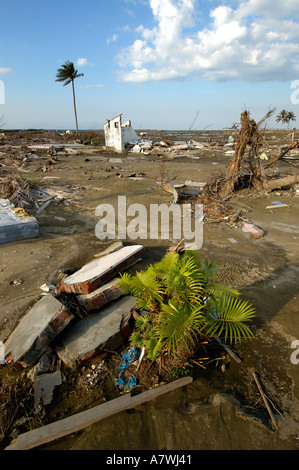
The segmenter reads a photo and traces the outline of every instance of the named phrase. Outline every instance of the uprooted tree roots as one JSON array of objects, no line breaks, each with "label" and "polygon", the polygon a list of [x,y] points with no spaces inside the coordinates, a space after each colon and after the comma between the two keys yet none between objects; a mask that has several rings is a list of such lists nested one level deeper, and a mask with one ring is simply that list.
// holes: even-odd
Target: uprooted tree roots
[{"label": "uprooted tree roots", "polygon": [[299,182],[299,171],[295,168],[292,174],[283,178],[273,179],[269,178],[266,173],[266,169],[284,157],[291,150],[299,147],[298,141],[284,149],[279,154],[263,165],[260,157],[265,139],[263,134],[260,128],[261,124],[269,118],[273,114],[274,110],[269,111],[262,120],[257,123],[251,118],[249,112],[245,110],[241,114],[241,128],[238,137],[234,154],[232,159],[228,164],[228,170],[226,176],[220,179],[216,182],[214,181],[207,185],[205,193],[217,195],[224,199],[235,193],[239,189],[250,186],[259,190],[271,191],[271,190],[292,185]]}]

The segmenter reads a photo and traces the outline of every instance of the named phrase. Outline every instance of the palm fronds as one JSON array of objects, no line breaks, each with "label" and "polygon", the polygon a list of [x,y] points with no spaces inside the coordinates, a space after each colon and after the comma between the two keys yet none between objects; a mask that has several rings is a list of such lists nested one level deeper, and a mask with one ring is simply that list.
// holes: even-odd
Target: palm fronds
[{"label": "palm fronds", "polygon": [[207,325],[205,333],[210,336],[216,336],[220,337],[224,333],[224,342],[236,343],[241,342],[242,339],[249,339],[253,337],[253,334],[249,327],[244,322],[250,321],[255,315],[255,309],[245,301],[239,300],[233,297],[222,296],[224,297],[210,300],[210,304],[206,318],[207,322]]},{"label": "palm fronds", "polygon": [[136,307],[150,310],[150,315],[142,315],[136,321],[136,330],[131,337],[131,343],[140,347],[144,346],[148,358],[155,360],[163,351],[167,351],[168,355],[174,357],[178,356],[182,350],[187,351],[202,337],[218,336],[224,335],[225,341],[236,343],[244,339],[249,339],[254,336],[247,324],[254,317],[254,308],[247,303],[239,300],[240,292],[230,286],[216,285],[211,282],[216,268],[215,264],[203,261],[198,253],[189,251],[181,255],[175,252],[169,253],[159,262],[132,276],[126,273],[120,276],[119,285],[125,294],[133,295],[138,298]]}]

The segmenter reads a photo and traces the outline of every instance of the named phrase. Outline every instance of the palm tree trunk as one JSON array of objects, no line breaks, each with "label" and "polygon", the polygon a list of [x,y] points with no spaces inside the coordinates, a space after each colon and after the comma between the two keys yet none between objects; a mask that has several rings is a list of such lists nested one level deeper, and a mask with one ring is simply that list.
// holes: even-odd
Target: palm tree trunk
[{"label": "palm tree trunk", "polygon": [[76,129],[76,133],[78,136],[78,126],[77,117],[76,106],[75,93],[74,84],[74,80],[72,80],[72,84],[73,96],[74,112],[75,113]]}]

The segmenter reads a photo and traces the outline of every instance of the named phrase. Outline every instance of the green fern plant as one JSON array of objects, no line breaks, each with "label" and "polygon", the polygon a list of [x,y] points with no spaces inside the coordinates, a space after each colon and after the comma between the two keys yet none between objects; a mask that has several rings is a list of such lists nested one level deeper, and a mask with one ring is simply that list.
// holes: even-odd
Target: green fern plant
[{"label": "green fern plant", "polygon": [[239,299],[240,292],[230,286],[214,285],[212,281],[216,271],[215,264],[202,259],[198,252],[188,251],[181,255],[176,252],[167,254],[161,261],[132,276],[126,273],[120,276],[118,283],[124,293],[138,297],[136,308],[146,309],[150,312],[139,317],[136,322],[136,328],[130,339],[132,345],[145,349],[148,358],[154,361],[165,351],[172,357],[176,357],[183,351],[190,351],[200,337],[224,336],[224,341],[234,345],[244,339],[252,339],[253,335],[246,322],[251,321],[254,315],[254,308],[246,302]]}]

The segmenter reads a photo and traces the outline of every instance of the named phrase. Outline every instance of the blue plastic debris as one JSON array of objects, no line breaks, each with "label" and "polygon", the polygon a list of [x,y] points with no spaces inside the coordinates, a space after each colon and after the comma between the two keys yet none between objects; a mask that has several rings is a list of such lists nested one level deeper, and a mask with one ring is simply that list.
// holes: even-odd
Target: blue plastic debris
[{"label": "blue plastic debris", "polygon": [[119,378],[115,381],[117,386],[118,386],[126,391],[130,391],[137,385],[137,381],[136,377],[126,372],[127,367],[138,359],[140,352],[138,349],[131,347],[122,357],[122,363],[118,366],[117,371],[120,371]]},{"label": "blue plastic debris", "polygon": [[137,385],[137,381],[136,377],[132,375],[127,375],[129,376],[122,375],[116,382],[117,386],[118,386],[126,391],[130,391]]},{"label": "blue plastic debris", "polygon": [[131,347],[130,348],[127,353],[126,352],[123,356],[123,360],[122,362],[117,369],[117,371],[126,369],[127,367],[138,359],[140,352],[138,349]]}]

